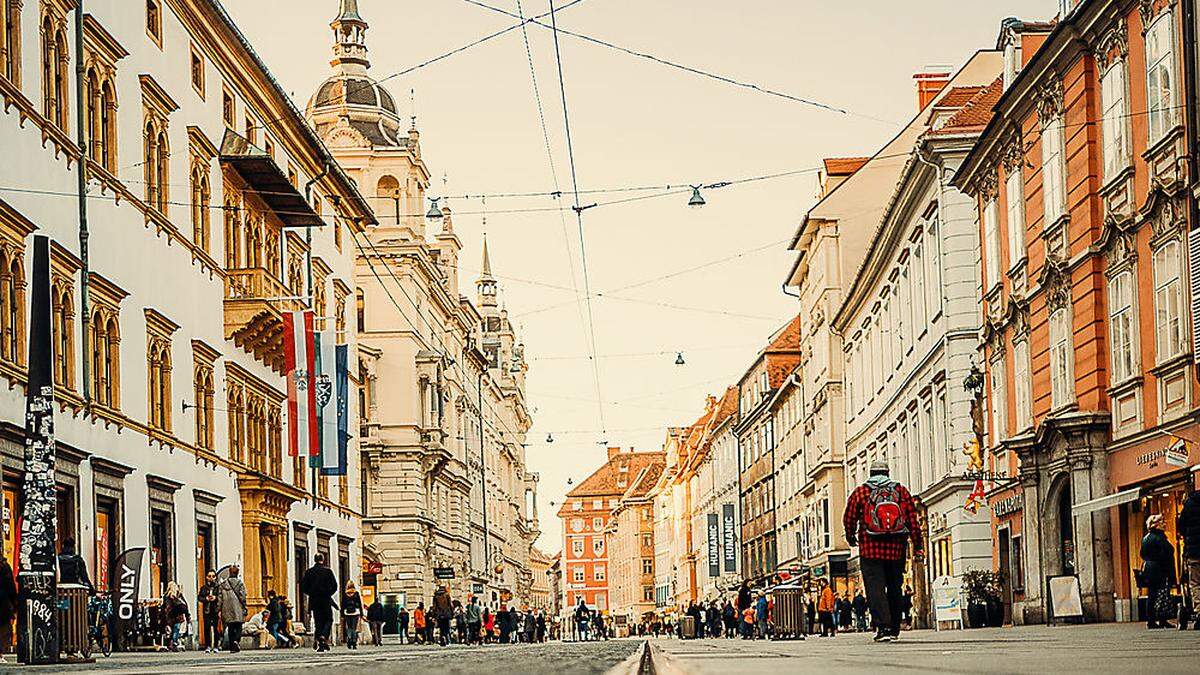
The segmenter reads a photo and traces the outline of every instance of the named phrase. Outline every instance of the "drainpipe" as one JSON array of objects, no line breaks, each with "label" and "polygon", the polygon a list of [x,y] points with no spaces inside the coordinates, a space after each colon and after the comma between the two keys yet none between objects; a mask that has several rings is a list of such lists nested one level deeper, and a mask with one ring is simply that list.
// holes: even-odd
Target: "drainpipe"
[{"label": "drainpipe", "polygon": [[84,0],[77,0],[74,15],[74,28],[76,71],[76,109],[77,141],[80,153],[77,175],[78,207],[79,217],[78,233],[80,245],[81,277],[81,312],[80,317],[81,339],[80,359],[82,363],[82,392],[85,408],[89,407],[91,402],[91,359],[89,345],[90,320],[89,315],[90,302],[89,281],[90,272],[88,243],[89,239],[87,174],[88,148],[85,108],[85,76],[83,27],[84,19]]},{"label": "drainpipe", "polygon": [[[312,311],[314,298],[313,285],[312,226],[305,228],[305,240],[307,248],[306,272],[307,276],[307,306]],[[304,190],[304,196],[307,203],[311,204],[311,196],[312,186],[321,180],[329,174],[329,164],[325,162],[322,166],[321,172],[305,183]],[[318,479],[320,471],[320,467],[312,467],[312,492],[314,505],[316,503],[318,494]]]},{"label": "drainpipe", "polygon": [[[1192,198],[1188,201],[1191,233],[1190,237],[1196,237],[1200,228],[1200,160],[1197,156],[1200,151],[1200,73],[1200,53],[1197,46],[1197,15],[1196,0],[1181,0],[1181,17],[1183,29],[1185,101],[1189,101],[1191,105],[1185,105],[1185,129],[1187,148],[1188,176],[1191,183]],[[1199,290],[1198,279],[1191,279],[1193,299]],[[1200,369],[1196,369],[1197,378],[1200,379]]]}]

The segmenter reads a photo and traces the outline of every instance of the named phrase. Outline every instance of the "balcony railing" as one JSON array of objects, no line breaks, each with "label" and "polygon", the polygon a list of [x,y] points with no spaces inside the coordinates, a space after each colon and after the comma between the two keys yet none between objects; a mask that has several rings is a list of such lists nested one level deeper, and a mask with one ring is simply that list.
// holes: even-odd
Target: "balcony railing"
[{"label": "balcony railing", "polygon": [[292,297],[292,292],[270,270],[260,267],[227,270],[225,284],[225,335],[265,364],[282,374],[284,365],[282,312],[301,309],[304,305],[303,301]]}]

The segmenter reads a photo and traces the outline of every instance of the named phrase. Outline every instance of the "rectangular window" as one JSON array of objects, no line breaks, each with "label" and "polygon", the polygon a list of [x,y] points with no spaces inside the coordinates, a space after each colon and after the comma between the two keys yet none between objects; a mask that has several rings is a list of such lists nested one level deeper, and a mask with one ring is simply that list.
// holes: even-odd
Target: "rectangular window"
[{"label": "rectangular window", "polygon": [[149,36],[160,48],[162,45],[162,5],[161,0],[147,0],[146,5],[146,31]]},{"label": "rectangular window", "polygon": [[228,88],[223,88],[222,93],[222,118],[226,126],[231,129],[235,128],[236,118],[236,103],[233,95]]},{"label": "rectangular window", "polygon": [[1155,305],[1155,323],[1157,350],[1156,359],[1161,363],[1181,353],[1184,348],[1184,329],[1181,318],[1181,295],[1179,243],[1173,241],[1154,252]]},{"label": "rectangular window", "polygon": [[1134,315],[1132,304],[1132,272],[1124,271],[1113,277],[1109,282],[1109,315],[1111,338],[1111,363],[1113,383],[1123,382],[1134,374],[1135,366]]},{"label": "rectangular window", "polygon": [[604,581],[606,578],[606,570],[604,565],[595,565],[593,572],[593,577],[595,581]]},{"label": "rectangular window", "polygon": [[1048,227],[1066,213],[1065,196],[1065,159],[1063,149],[1063,121],[1060,115],[1046,121],[1042,129],[1042,162],[1043,196],[1045,215],[1043,227]]},{"label": "rectangular window", "polygon": [[1065,307],[1054,311],[1050,316],[1050,360],[1052,395],[1052,406],[1056,409],[1068,404],[1074,400],[1074,391],[1072,377],[1074,356],[1069,313]]},{"label": "rectangular window", "polygon": [[203,56],[193,43],[190,53],[190,66],[191,82],[194,89],[203,101],[205,97],[205,64]]},{"label": "rectangular window", "polygon": [[580,583],[584,581],[584,568],[581,564],[580,566],[576,566],[573,570],[573,582]]},{"label": "rectangular window", "polygon": [[1176,114],[1175,91],[1177,86],[1175,81],[1174,32],[1172,15],[1168,12],[1156,20],[1149,29],[1146,35],[1147,92],[1149,142],[1152,146],[1160,140],[1175,126]]},{"label": "rectangular window", "polygon": [[652,574],[654,570],[653,569],[653,560],[649,558],[642,558],[642,574]]},{"label": "rectangular window", "polygon": [[913,281],[912,297],[913,327],[914,341],[918,339],[924,334],[927,320],[927,310],[925,304],[925,270],[923,259],[922,247],[919,241],[912,249],[912,258],[911,269]]},{"label": "rectangular window", "polygon": [[584,543],[582,538],[576,538],[572,540],[572,552],[574,557],[581,557],[583,553],[584,547]]},{"label": "rectangular window", "polygon": [[996,199],[991,199],[986,204],[984,210],[985,259],[984,264],[986,272],[984,293],[989,292],[1000,283],[1002,263],[1000,257],[999,209]]},{"label": "rectangular window", "polygon": [[1008,263],[1010,269],[1025,258],[1025,223],[1024,176],[1022,168],[1018,165],[1008,176],[1006,180],[1007,241],[1009,258]]},{"label": "rectangular window", "polygon": [[1014,361],[1014,372],[1013,383],[1015,391],[1015,409],[1017,431],[1022,432],[1032,427],[1032,420],[1031,397],[1032,399],[1028,340],[1023,340],[1015,343],[1013,347]]},{"label": "rectangular window", "polygon": [[1110,180],[1128,166],[1129,154],[1127,139],[1128,117],[1126,107],[1126,97],[1125,66],[1124,62],[1117,62],[1106,71],[1101,79],[1102,133],[1102,154],[1104,165],[1104,180]]},{"label": "rectangular window", "polygon": [[1014,535],[1011,539],[1011,571],[1012,577],[1011,582],[1012,590],[1017,591],[1024,591],[1024,586],[1023,545],[1023,540],[1022,535]]},{"label": "rectangular window", "polygon": [[992,362],[990,371],[991,387],[992,387],[990,404],[991,414],[991,446],[996,447],[1008,436],[1007,429],[1007,401],[1006,388],[1007,374],[1003,354]]}]

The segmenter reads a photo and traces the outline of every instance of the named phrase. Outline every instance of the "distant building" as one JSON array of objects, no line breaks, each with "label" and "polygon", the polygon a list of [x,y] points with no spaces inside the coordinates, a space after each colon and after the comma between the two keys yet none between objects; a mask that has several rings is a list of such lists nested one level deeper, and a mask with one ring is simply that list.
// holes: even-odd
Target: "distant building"
[{"label": "distant building", "polygon": [[663,463],[653,463],[645,466],[632,478],[613,511],[609,526],[610,566],[609,564],[611,615],[615,623],[624,631],[640,622],[646,614],[654,611],[654,525],[653,502],[648,495],[664,468]]},{"label": "distant building", "polygon": [[562,522],[563,541],[562,558],[564,613],[570,613],[581,601],[591,609],[608,615],[611,608],[609,566],[610,556],[607,533],[613,511],[621,498],[645,468],[663,462],[663,453],[627,451],[608,447],[607,461],[569,492],[557,514]]}]

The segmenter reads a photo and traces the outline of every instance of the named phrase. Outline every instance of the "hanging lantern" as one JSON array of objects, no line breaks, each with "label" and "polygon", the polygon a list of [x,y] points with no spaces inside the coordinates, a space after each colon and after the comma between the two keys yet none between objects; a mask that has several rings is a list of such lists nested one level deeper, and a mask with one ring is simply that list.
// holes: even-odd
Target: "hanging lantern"
[{"label": "hanging lantern", "polygon": [[438,206],[439,198],[430,198],[431,204],[430,210],[426,213],[426,218],[432,220],[438,220],[444,216]]},{"label": "hanging lantern", "polygon": [[675,365],[685,365],[685,360],[681,352],[677,352],[677,356],[675,360]]},{"label": "hanging lantern", "polygon": [[554,441],[554,437],[553,439],[552,433],[548,433],[547,437],[546,438],[546,443],[553,443]]},{"label": "hanging lantern", "polygon": [[692,189],[692,194],[688,202],[688,206],[697,208],[705,205],[706,203],[700,192],[700,186],[690,186]]}]

